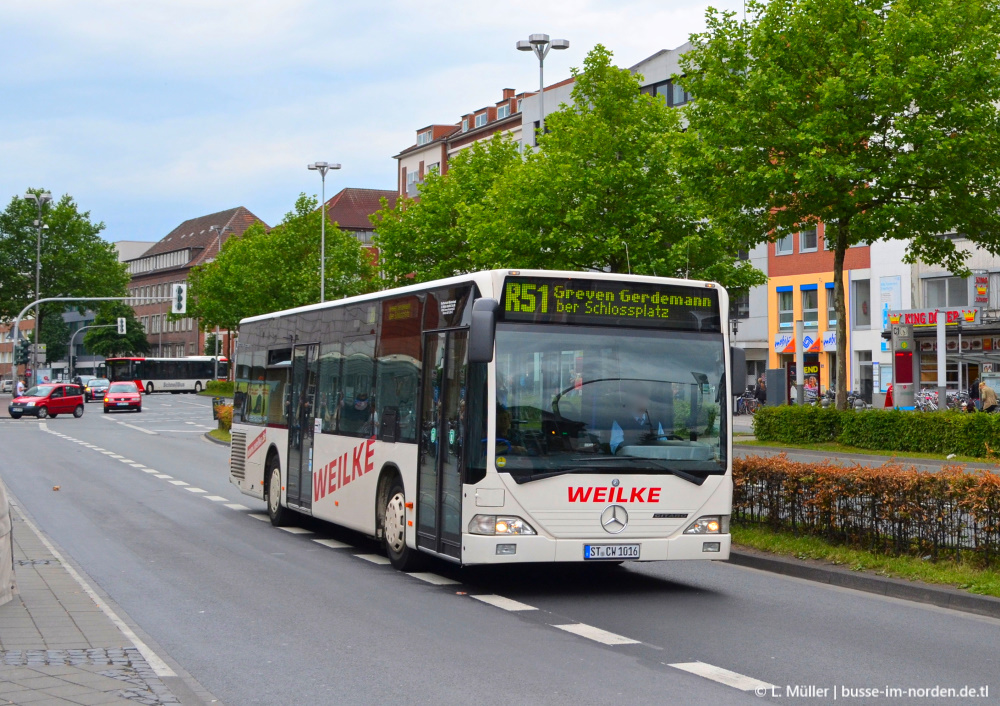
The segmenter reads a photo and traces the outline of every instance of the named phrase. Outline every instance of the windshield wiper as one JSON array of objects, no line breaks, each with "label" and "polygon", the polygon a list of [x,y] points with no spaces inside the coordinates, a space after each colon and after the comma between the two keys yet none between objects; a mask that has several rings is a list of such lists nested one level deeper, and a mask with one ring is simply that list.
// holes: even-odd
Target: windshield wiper
[{"label": "windshield wiper", "polygon": [[700,486],[705,482],[707,476],[701,476],[668,466],[652,459],[637,458],[633,457],[607,458],[572,457],[573,462],[587,461],[589,465],[571,467],[554,471],[535,474],[522,478],[515,475],[514,480],[520,484],[553,477],[566,474],[590,472],[596,468],[621,466],[627,463],[635,464],[640,463],[648,470],[658,470],[665,471],[693,484]]}]

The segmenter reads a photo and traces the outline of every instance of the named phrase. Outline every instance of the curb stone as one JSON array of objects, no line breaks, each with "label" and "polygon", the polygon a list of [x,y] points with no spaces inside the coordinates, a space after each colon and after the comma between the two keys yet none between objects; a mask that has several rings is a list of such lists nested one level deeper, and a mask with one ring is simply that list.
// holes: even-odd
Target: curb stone
[{"label": "curb stone", "polygon": [[870,573],[858,572],[819,562],[813,563],[788,557],[772,555],[744,550],[731,550],[729,561],[733,564],[817,582],[935,606],[1000,619],[1000,598],[968,593],[954,588],[880,576]]},{"label": "curb stone", "polygon": [[209,441],[215,444],[224,446],[229,447],[230,443],[219,440],[211,436],[209,432],[207,432],[202,436]]}]

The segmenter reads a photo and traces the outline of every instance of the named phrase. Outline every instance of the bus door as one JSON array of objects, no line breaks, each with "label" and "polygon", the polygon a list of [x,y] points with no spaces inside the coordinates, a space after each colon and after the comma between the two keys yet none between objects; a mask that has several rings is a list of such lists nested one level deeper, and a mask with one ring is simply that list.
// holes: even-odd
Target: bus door
[{"label": "bus door", "polygon": [[418,474],[417,543],[419,547],[456,559],[461,559],[461,507],[463,446],[465,442],[465,400],[467,365],[467,330],[424,334],[422,418]]},{"label": "bus door", "polygon": [[286,486],[287,504],[306,510],[311,510],[314,427],[318,344],[296,345],[293,351],[290,388],[287,394],[289,434],[288,463]]}]

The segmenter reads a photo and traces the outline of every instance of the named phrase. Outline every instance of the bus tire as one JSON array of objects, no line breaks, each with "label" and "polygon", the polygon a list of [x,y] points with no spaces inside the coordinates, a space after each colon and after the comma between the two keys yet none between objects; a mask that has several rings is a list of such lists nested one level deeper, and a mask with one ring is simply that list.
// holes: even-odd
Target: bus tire
[{"label": "bus tire", "polygon": [[268,514],[273,526],[280,527],[288,524],[290,511],[281,505],[280,499],[281,491],[281,481],[280,464],[277,454],[273,454],[268,460],[266,475],[268,479],[267,500]]},{"label": "bus tire", "polygon": [[152,382],[148,382],[150,383],[147,383],[146,390],[145,390],[147,395],[152,395],[154,392],[154,386]]},{"label": "bus tire", "polygon": [[73,413],[74,418],[79,418],[83,416],[84,412],[84,406],[81,404],[76,407]]},{"label": "bus tire", "polygon": [[405,540],[406,518],[405,496],[401,481],[398,477],[392,480],[387,497],[383,525],[383,541],[386,553],[393,567],[401,571],[412,571],[418,568],[421,559],[416,550],[408,547]]},{"label": "bus tire", "polygon": [[199,394],[202,390],[202,386],[200,382],[198,381],[197,380],[194,386],[194,390],[195,394]]}]

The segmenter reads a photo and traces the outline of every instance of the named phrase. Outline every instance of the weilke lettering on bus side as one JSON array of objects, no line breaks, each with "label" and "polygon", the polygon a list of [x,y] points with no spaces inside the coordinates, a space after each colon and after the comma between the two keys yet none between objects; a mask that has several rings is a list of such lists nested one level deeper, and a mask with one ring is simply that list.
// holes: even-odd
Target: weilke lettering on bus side
[{"label": "weilke lettering on bus side", "polygon": [[314,488],[313,499],[318,500],[337,491],[353,481],[374,470],[373,460],[375,436],[359,443],[355,448],[316,470],[313,479]]}]

